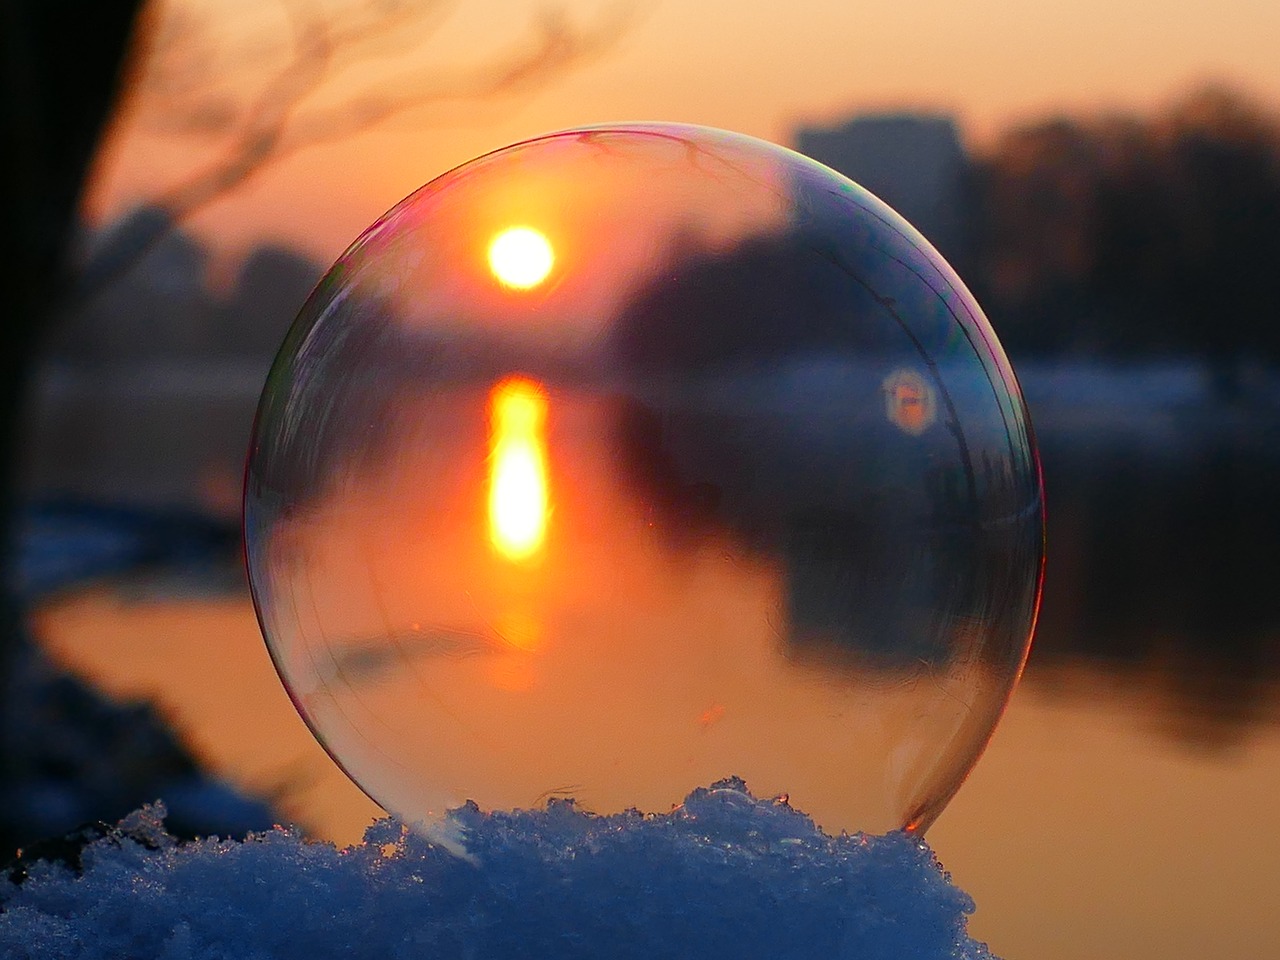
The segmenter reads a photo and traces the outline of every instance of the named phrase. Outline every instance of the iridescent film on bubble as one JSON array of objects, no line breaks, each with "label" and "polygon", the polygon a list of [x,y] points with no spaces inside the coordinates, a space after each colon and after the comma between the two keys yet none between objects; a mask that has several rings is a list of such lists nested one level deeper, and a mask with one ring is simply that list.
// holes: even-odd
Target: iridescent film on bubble
[{"label": "iridescent film on bubble", "polygon": [[373,225],[334,265],[291,329],[262,397],[246,478],[246,538],[252,588],[272,657],[299,711],[335,760],[379,803],[407,820],[431,820],[469,799],[486,809],[526,808],[567,795],[592,812],[667,811],[694,787],[737,775],[759,796],[784,794],[828,831],[925,829],[954,793],[988,740],[1024,662],[1039,596],[1043,498],[1026,408],[1007,360],[974,299],[932,247],[888,207],[848,180],[783,148],[720,131],[677,125],[639,125],[558,133],[489,154],[430,182]]}]

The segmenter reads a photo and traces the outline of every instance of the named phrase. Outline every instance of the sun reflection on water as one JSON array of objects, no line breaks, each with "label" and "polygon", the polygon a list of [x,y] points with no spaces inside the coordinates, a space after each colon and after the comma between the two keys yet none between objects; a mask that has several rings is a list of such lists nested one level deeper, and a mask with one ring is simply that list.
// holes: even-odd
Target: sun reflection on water
[{"label": "sun reflection on water", "polygon": [[544,544],[549,514],[545,432],[547,401],[545,389],[533,380],[513,376],[498,383],[490,393],[490,444],[488,513],[490,543],[502,556],[512,561],[527,561],[539,554]]}]

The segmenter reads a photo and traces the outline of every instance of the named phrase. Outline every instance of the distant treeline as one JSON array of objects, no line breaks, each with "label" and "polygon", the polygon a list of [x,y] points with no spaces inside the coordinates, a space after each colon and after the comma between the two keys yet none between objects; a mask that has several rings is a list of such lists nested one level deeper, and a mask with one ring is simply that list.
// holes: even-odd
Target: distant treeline
[{"label": "distant treeline", "polygon": [[[212,252],[196,237],[182,230],[162,208],[143,206],[86,239],[90,261],[141,248],[146,251],[130,269],[76,309],[61,316],[47,341],[49,352],[54,358],[83,366],[113,366],[161,360],[200,360],[239,359],[264,367],[278,349],[289,326],[324,269],[299,252],[272,243],[251,250],[224,286],[210,283]],[[160,237],[159,241],[144,247],[139,238]]]},{"label": "distant treeline", "polygon": [[[965,241],[952,257],[1014,356],[1072,354],[1105,358],[1200,357],[1212,363],[1226,389],[1233,387],[1244,364],[1280,362],[1280,116],[1233,92],[1206,88],[1153,115],[1057,118],[1009,130],[983,153],[968,160],[961,204]],[[229,290],[215,293],[206,282],[210,255],[193,237],[172,225],[166,237],[133,269],[76,316],[66,318],[52,345],[56,354],[92,363],[152,356],[270,356],[321,270],[320,266],[283,247],[263,246],[248,257]],[[98,236],[94,243],[125,246],[167,217],[157,208],[142,208]]]},{"label": "distant treeline", "polygon": [[1168,354],[1197,355],[1212,361],[1228,385],[1245,361],[1280,361],[1280,118],[1240,95],[1208,88],[1150,116],[1112,116],[1091,120],[1060,118],[1010,130],[973,163],[971,184],[978,212],[969,280],[1012,353],[1070,353],[1128,357]]}]

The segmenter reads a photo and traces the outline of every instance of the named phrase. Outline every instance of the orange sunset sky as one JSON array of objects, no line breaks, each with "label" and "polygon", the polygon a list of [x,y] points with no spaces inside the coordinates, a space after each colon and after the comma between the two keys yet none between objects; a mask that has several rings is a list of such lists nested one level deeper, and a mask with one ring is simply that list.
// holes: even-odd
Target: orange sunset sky
[{"label": "orange sunset sky", "polygon": [[[464,103],[407,112],[354,137],[297,151],[271,164],[238,189],[204,206],[189,224],[230,258],[263,240],[282,241],[329,262],[369,223],[407,193],[456,164],[517,139],[576,125],[631,119],[688,121],[726,127],[788,144],[798,124],[833,122],[857,111],[912,108],[956,114],[970,143],[977,146],[1006,126],[1062,112],[1084,115],[1110,110],[1153,110],[1208,82],[1225,83],[1272,108],[1280,103],[1280,5],[1271,0],[1124,0],[1061,0],[1053,4],[1010,0],[911,0],[895,4],[821,0],[661,0],[620,4],[618,0],[559,0],[565,21],[588,28],[630,9],[616,38],[604,51],[530,94],[478,104]],[[187,58],[199,81],[176,100],[184,104],[212,94],[243,98],[268,79],[288,48],[287,20],[278,6],[248,0],[167,0],[153,10],[152,61],[181,57],[196,45],[204,52]],[[396,90],[423,67],[447,71],[498,59],[529,39],[548,7],[547,0],[464,0],[448,7],[421,48],[347,66],[298,113],[353,100],[378,84]],[[102,154],[85,208],[100,223],[153,196],[219,155],[218,140],[166,131],[173,108],[136,91],[127,101]],[[335,11],[356,0],[328,0],[322,6]]]}]

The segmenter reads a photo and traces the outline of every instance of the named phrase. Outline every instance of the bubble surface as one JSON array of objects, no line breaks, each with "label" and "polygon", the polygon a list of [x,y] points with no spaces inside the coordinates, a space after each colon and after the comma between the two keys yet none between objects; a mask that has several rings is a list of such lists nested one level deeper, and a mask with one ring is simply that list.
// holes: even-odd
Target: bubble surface
[{"label": "bubble surface", "polygon": [[330,754],[373,799],[403,819],[433,821],[470,799],[485,809],[529,808],[569,795],[588,811],[669,811],[694,785],[741,776],[757,796],[785,795],[828,831],[924,830],[956,791],[988,740],[1025,660],[1039,599],[1043,496],[1025,405],[1008,362],[974,299],[931,245],[887,206],[847,179],[786,149],[735,134],[676,124],[571,130],[481,156],[425,185],[372,226],[333,266],[294,323],[263,391],[246,477],[245,524],[250,583],[271,654],[296,707]]}]

